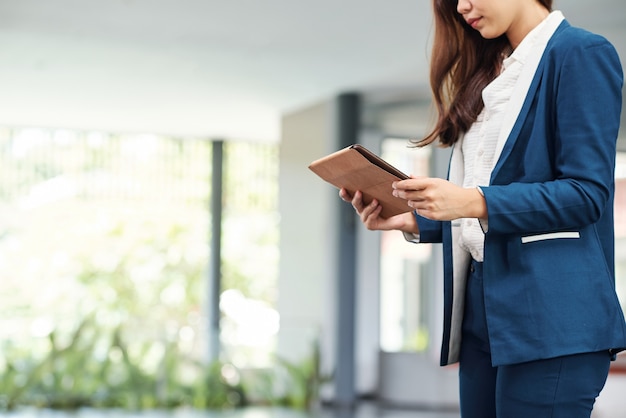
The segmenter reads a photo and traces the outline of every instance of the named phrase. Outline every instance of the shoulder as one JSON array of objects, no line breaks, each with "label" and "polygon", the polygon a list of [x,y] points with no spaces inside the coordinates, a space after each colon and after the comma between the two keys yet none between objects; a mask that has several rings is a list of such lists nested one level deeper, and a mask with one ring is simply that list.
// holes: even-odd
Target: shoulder
[{"label": "shoulder", "polygon": [[564,54],[576,50],[585,50],[591,48],[599,47],[614,50],[613,45],[603,36],[569,24],[567,21],[563,21],[553,35],[548,43],[546,50]]},{"label": "shoulder", "polygon": [[581,28],[572,26],[564,20],[554,33],[546,46],[543,63],[549,68],[570,69],[574,72],[580,74],[585,72],[589,75],[597,74],[601,67],[618,77],[622,78],[622,68],[619,56],[613,45],[604,37]]}]

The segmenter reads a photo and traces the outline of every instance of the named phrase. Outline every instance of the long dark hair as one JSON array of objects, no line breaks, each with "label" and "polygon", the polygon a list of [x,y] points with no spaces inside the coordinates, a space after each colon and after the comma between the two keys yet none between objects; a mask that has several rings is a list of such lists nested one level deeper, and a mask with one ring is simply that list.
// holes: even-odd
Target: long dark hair
[{"label": "long dark hair", "polygon": [[[424,146],[438,139],[443,146],[453,145],[463,133],[467,131],[483,108],[482,91],[499,73],[503,54],[511,47],[505,35],[492,39],[486,39],[468,25],[457,11],[457,1],[445,0],[433,0],[434,22],[435,27],[430,66],[430,81],[437,118],[434,129],[423,139],[410,141],[417,146]],[[536,0],[549,10],[552,10],[552,0]]]}]

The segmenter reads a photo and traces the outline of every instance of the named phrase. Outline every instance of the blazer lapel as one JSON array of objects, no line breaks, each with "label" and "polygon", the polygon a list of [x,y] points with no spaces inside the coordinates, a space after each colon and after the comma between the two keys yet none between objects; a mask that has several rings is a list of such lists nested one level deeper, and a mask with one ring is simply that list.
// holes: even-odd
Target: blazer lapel
[{"label": "blazer lapel", "polygon": [[[548,43],[559,26],[565,20],[560,12],[555,18],[545,23],[549,25],[544,29],[548,36],[542,36],[545,41],[537,41],[532,47],[523,64],[523,68],[516,83],[510,100],[505,111],[505,115],[499,135],[494,156],[492,170],[492,179],[500,162],[507,157],[508,152],[504,152],[506,144],[507,146],[507,151],[511,151],[513,145],[517,138],[522,123],[525,119],[528,113],[530,104],[526,99],[534,96],[538,87],[537,74],[540,73],[540,65],[541,59]],[[517,129],[514,129],[517,122]]]}]

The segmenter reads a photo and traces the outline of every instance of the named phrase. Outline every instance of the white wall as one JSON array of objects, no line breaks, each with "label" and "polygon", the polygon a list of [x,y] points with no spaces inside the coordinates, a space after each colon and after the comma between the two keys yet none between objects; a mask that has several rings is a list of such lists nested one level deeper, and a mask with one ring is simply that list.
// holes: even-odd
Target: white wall
[{"label": "white wall", "polygon": [[[336,123],[336,109],[334,101],[328,101],[285,115],[282,122],[282,136],[280,148],[280,190],[281,232],[278,309],[281,317],[278,354],[297,361],[309,355],[311,338],[319,337],[321,341],[323,372],[333,371],[336,359],[337,281],[337,207],[344,203],[339,200],[337,190],[314,175],[307,167],[311,161],[337,150]],[[357,275],[355,350],[355,388],[357,395],[375,393],[378,387],[379,331],[379,258],[370,254],[378,254],[379,243],[377,235],[360,227],[357,234],[359,241]],[[375,133],[359,139],[375,151],[380,142],[380,136]],[[333,385],[328,385],[322,395],[325,400],[333,400]]]},{"label": "white wall", "polygon": [[331,152],[335,141],[334,132],[334,107],[332,102],[325,102],[284,115],[281,126],[282,136],[280,147],[280,188],[279,209],[281,214],[280,231],[280,253],[278,310],[280,314],[281,325],[277,350],[279,355],[297,362],[310,355],[311,344],[315,338],[321,338],[323,366],[328,372],[332,367],[334,348],[334,325],[335,299],[334,295],[336,240],[333,235],[336,203],[339,195],[331,186],[321,180],[308,169],[310,162]]}]

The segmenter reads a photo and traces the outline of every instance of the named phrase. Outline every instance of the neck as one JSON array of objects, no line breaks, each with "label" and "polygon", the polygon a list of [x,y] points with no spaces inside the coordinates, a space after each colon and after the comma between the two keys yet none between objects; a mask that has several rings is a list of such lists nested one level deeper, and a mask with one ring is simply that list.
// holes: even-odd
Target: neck
[{"label": "neck", "polygon": [[537,2],[533,2],[533,6],[525,8],[523,13],[521,13],[519,18],[513,23],[507,32],[506,35],[512,48],[515,49],[522,41],[526,36],[531,31],[545,19],[551,12]]}]

